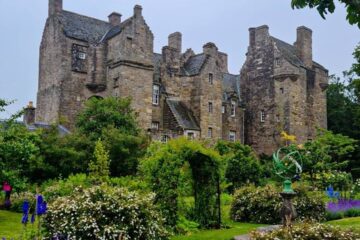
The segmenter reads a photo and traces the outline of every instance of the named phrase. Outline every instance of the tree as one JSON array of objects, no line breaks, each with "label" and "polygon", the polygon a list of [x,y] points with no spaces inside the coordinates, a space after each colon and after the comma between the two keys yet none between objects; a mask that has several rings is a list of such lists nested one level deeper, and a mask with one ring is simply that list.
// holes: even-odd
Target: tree
[{"label": "tree", "polygon": [[89,167],[89,173],[90,177],[91,177],[102,182],[106,182],[108,180],[110,172],[109,169],[109,154],[107,150],[105,148],[102,141],[100,139],[95,143],[94,157],[91,162],[90,160]]},{"label": "tree", "polygon": [[[333,13],[334,12],[336,7],[335,4],[334,0],[292,0],[291,3],[292,8],[304,8],[308,6],[310,8],[316,8],[323,19],[325,19],[325,15],[329,12],[329,13]],[[360,1],[356,0],[339,0],[340,3],[345,4],[345,6],[347,10],[347,19],[350,24],[356,24],[360,29]]]}]

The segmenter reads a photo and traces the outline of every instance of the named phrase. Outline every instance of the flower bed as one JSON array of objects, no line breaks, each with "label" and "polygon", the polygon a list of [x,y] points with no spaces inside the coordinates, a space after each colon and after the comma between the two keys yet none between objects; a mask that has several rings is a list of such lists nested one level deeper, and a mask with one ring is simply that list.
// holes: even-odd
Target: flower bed
[{"label": "flower bed", "polygon": [[336,202],[329,202],[327,203],[326,212],[327,210],[326,219],[329,220],[333,220],[340,219],[346,217],[355,217],[360,216],[360,200],[344,199],[340,199]]}]

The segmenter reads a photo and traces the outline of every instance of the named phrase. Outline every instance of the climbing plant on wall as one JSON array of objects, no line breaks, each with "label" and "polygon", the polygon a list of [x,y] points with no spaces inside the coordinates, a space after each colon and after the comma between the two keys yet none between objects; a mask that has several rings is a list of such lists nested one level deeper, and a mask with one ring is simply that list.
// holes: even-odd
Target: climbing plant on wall
[{"label": "climbing plant on wall", "polygon": [[195,202],[192,214],[193,218],[192,220],[197,222],[203,228],[212,228],[220,226],[220,189],[219,184],[220,180],[219,157],[218,153],[212,149],[197,141],[191,141],[184,138],[180,138],[170,141],[168,144],[154,143],[150,146],[145,158],[141,163],[141,170],[144,175],[151,184],[152,190],[157,194],[156,202],[160,205],[167,222],[172,227],[176,226],[179,216],[178,198],[182,195],[183,191],[180,186],[185,185],[180,181],[184,181],[184,170],[188,165],[191,175],[192,194]]}]

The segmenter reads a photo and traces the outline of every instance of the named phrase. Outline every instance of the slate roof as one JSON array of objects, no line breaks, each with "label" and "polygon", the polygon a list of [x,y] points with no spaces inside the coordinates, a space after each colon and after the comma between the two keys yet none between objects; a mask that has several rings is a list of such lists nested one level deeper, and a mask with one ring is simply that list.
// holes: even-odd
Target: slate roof
[{"label": "slate roof", "polygon": [[95,43],[100,42],[107,33],[112,37],[119,29],[115,27],[115,28],[109,23],[104,21],[89,17],[81,15],[67,11],[62,11],[60,15],[58,16],[60,21],[63,26],[64,32],[66,36],[91,43]]},{"label": "slate roof", "polygon": [[[40,128],[45,129],[49,129],[52,125],[45,123],[41,122],[37,122],[31,125],[26,125],[26,128],[30,131],[35,131],[35,130]],[[61,125],[57,125],[58,131],[61,136],[63,136],[69,134],[70,132],[68,129]],[[0,125],[1,125],[5,126],[7,122],[6,120],[0,120]],[[17,124],[25,125],[23,121],[16,121]]]},{"label": "slate roof", "polygon": [[297,52],[296,47],[283,41],[278,39],[274,37],[271,37],[272,39],[275,43],[277,47],[282,54],[284,58],[290,62],[292,64],[299,67],[302,66],[304,66],[304,64],[301,60],[297,55]]},{"label": "slate roof", "polygon": [[223,91],[223,100],[226,101],[227,101],[230,96],[235,93],[240,101],[240,75],[236,75],[227,73],[223,73],[223,79],[222,83]]},{"label": "slate roof", "polygon": [[184,66],[181,70],[181,74],[187,76],[191,76],[199,74],[206,61],[208,57],[207,55],[202,53],[203,54],[198,54],[191,57],[188,60],[184,65]]},{"label": "slate roof", "polygon": [[180,127],[184,129],[191,130],[196,130],[200,131],[200,128],[195,118],[192,114],[191,110],[189,110],[183,102],[177,100],[167,99],[166,101],[170,109],[178,123]]}]

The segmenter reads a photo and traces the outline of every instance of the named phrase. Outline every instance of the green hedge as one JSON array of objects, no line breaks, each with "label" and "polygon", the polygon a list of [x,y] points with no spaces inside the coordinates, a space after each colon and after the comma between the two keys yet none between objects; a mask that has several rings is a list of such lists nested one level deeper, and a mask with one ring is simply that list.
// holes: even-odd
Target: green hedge
[{"label": "green hedge", "polygon": [[[231,217],[234,221],[259,223],[276,224],[281,223],[280,213],[280,209],[282,205],[282,197],[279,195],[280,189],[272,185],[268,185],[264,187],[254,187],[252,184],[239,189],[235,192],[230,212]],[[298,215],[298,219],[302,220],[309,219],[320,221],[325,220],[325,204],[321,193],[311,193],[307,191],[305,187],[296,187],[297,196],[294,198],[293,203],[296,209]]]}]

